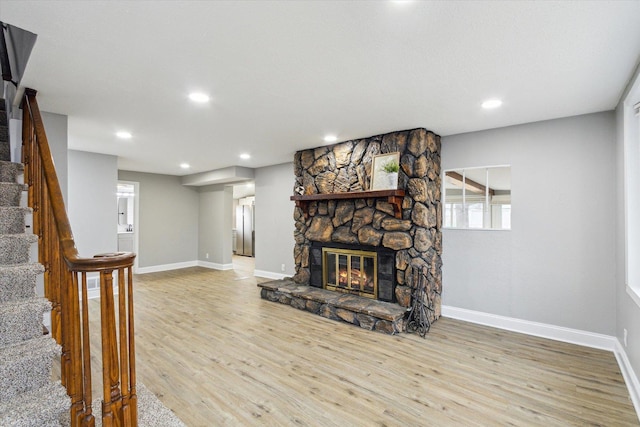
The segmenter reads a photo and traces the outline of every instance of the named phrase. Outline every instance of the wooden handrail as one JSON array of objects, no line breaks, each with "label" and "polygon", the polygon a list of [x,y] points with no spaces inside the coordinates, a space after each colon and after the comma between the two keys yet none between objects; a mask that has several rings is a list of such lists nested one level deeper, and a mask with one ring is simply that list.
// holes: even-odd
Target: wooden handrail
[{"label": "wooden handrail", "polygon": [[[75,244],[40,111],[36,102],[36,90],[26,89],[22,103],[23,115],[23,162],[25,166],[25,181],[29,186],[28,203],[33,210],[33,232],[38,235],[39,261],[44,267],[45,296],[52,302],[51,323],[51,334],[62,347],[61,364],[61,379],[71,399],[70,417],[72,426],[94,427],[96,421],[92,411],[92,387],[87,283],[87,273],[99,273],[100,286],[101,337],[103,376],[102,425],[106,427],[137,426],[137,398],[136,389],[132,267],[135,257],[134,253],[120,253],[102,254],[89,258],[80,257]],[[118,289],[118,303],[114,297],[114,274]]]}]

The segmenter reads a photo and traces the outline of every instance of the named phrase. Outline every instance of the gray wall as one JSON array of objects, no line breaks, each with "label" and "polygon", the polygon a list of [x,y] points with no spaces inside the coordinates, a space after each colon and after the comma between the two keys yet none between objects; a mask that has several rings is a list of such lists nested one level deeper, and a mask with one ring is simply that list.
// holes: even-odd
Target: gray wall
[{"label": "gray wall", "polygon": [[[624,350],[636,375],[640,375],[640,307],[630,296],[626,291],[625,262],[625,245],[626,233],[630,231],[625,227],[625,192],[624,169],[625,160],[624,141],[625,130],[623,102],[621,102],[616,109],[616,127],[617,131],[616,148],[616,203],[615,207],[616,213],[615,217],[616,221],[616,278],[617,300],[617,322],[615,334],[624,347],[624,335],[623,330],[627,328],[628,336],[628,345]],[[632,82],[637,82],[632,92],[631,84],[622,98],[624,102],[630,91],[633,95],[629,98],[634,102],[640,101],[640,67],[636,72]],[[637,136],[639,131],[635,128],[636,141],[640,141]],[[629,221],[637,221],[637,218],[629,218]],[[635,185],[636,189],[640,185],[637,181]],[[638,262],[636,259],[635,265],[637,269]],[[637,169],[634,175],[638,176]]]},{"label": "gray wall", "polygon": [[614,237],[612,215],[615,204],[615,124],[613,111],[445,137],[442,141],[442,155],[443,169],[510,164],[512,181],[512,231],[443,230],[443,305],[610,335],[615,334],[616,306]]},{"label": "gray wall", "polygon": [[117,251],[117,223],[116,196],[117,174],[117,157],[108,155],[68,150],[68,171],[69,185],[67,209],[75,241],[80,255],[84,257],[92,257],[97,254]]},{"label": "gray wall", "polygon": [[140,222],[138,226],[139,238],[138,268],[151,267],[184,262],[192,262],[197,260],[198,235],[199,196],[196,190],[181,184],[180,177],[119,170],[118,175],[118,180],[134,181],[139,182],[139,218]]},{"label": "gray wall", "polygon": [[[216,185],[214,186],[199,187],[199,219],[198,242],[198,260],[205,262],[219,264],[219,268],[232,268],[232,226],[233,190],[232,186]],[[209,258],[205,257],[208,252]]]},{"label": "gray wall", "polygon": [[47,138],[54,161],[56,171],[65,203],[68,209],[68,160],[67,156],[68,138],[68,117],[64,115],[46,112],[42,112],[42,117],[44,122]]},{"label": "gray wall", "polygon": [[[293,254],[294,241],[293,237],[294,227],[293,213],[294,209],[294,202],[289,199],[293,192],[293,187],[295,179],[292,162],[278,165],[260,168],[255,170],[255,180],[256,214],[255,224],[256,244],[255,265],[256,275],[265,275],[269,277],[285,274],[289,276],[295,274]],[[281,271],[281,264],[285,264],[285,272]]]}]

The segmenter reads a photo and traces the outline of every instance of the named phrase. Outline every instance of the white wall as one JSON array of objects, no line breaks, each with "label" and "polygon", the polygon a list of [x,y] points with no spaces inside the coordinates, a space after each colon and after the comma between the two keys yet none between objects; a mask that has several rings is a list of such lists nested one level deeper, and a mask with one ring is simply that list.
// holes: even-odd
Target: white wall
[{"label": "white wall", "polygon": [[[640,172],[637,167],[640,148],[640,119],[634,117],[630,111],[625,111],[624,101],[627,100],[632,105],[640,101],[640,66],[636,71],[616,111],[616,126],[617,130],[616,149],[616,231],[616,278],[617,300],[617,322],[615,334],[624,347],[624,329],[628,334],[628,344],[624,349],[632,370],[635,374],[636,400],[636,408],[640,411],[640,382],[637,377],[640,373],[640,304],[634,300],[627,290],[627,282],[626,268],[629,267],[629,281],[637,280],[640,275],[638,270],[640,263],[637,258],[639,248],[631,243],[629,248],[626,247],[626,237],[629,232],[639,234],[637,213],[640,209],[640,197],[638,193],[640,186]],[[631,208],[631,216],[625,219],[625,203]],[[625,141],[628,137],[630,144],[625,148]],[[625,265],[627,256],[629,256],[629,266]],[[625,184],[625,172],[629,181]],[[637,236],[635,242],[636,246],[638,242]],[[625,114],[627,119],[625,123]]]},{"label": "white wall", "polygon": [[512,181],[512,231],[443,230],[443,305],[609,335],[615,334],[616,309],[614,224],[611,219],[615,208],[615,125],[613,112],[606,112],[445,137],[442,141],[442,169],[510,164]]},{"label": "white wall", "polygon": [[233,190],[232,186],[215,185],[198,188],[199,198],[198,259],[204,265],[211,264],[210,267],[221,269],[232,269],[232,228]]},{"label": "white wall", "polygon": [[139,236],[138,263],[139,269],[163,266],[188,262],[193,263],[197,262],[198,236],[199,196],[196,189],[181,185],[181,177],[119,170],[118,175],[119,180],[139,182],[139,221],[138,230]]},{"label": "white wall", "polygon": [[[293,162],[255,169],[255,196],[256,200],[255,221],[255,275],[264,277],[279,278],[283,276],[291,276],[295,274],[293,254],[294,242],[293,233],[295,228],[293,218],[294,202],[289,199],[293,193],[294,181]],[[285,272],[281,268],[283,263],[285,267]]]},{"label": "white wall", "polygon": [[81,257],[92,257],[97,254],[113,252],[117,251],[117,221],[116,196],[117,174],[117,160],[116,156],[68,150],[68,183],[69,190],[67,207],[68,214],[77,248]]},{"label": "white wall", "polygon": [[61,190],[65,203],[68,207],[68,160],[67,156],[68,138],[68,117],[64,115],[46,112],[42,112],[42,116],[46,133],[53,159]]}]

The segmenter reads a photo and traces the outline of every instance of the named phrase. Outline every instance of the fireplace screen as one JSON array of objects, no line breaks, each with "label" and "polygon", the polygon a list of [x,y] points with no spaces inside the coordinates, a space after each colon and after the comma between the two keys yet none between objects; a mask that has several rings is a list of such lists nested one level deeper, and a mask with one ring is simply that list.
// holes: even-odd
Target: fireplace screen
[{"label": "fireplace screen", "polygon": [[377,254],[373,252],[354,250],[327,248],[322,248],[323,270],[323,288],[353,294],[377,299]]}]

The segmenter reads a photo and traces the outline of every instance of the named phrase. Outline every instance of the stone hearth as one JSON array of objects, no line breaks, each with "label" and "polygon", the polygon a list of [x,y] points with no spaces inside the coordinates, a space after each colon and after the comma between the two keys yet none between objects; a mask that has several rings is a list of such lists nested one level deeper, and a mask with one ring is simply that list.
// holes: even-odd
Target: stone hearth
[{"label": "stone hearth", "polygon": [[[434,310],[428,313],[431,323],[439,318],[441,311],[441,260],[442,246],[441,223],[440,137],[423,128],[385,134],[297,152],[294,159],[295,185],[292,200],[296,200],[294,237],[295,241],[294,253],[296,273],[292,280],[299,287],[317,286],[317,280],[312,277],[312,259],[315,248],[325,245],[376,248],[388,251],[395,262],[391,290],[383,294],[384,304],[393,303],[403,314],[411,304],[412,291],[417,282],[412,275],[412,271],[424,271],[426,276],[426,296]],[[400,168],[398,176],[398,188],[391,193],[374,191],[370,188],[373,160],[376,155],[399,152]],[[274,284],[273,289],[263,287],[262,298],[291,304],[291,290]],[[353,311],[356,321],[338,314],[338,307],[332,302],[323,309],[318,308],[318,314],[362,325],[357,319],[358,310]],[[394,327],[386,331],[393,333],[404,326],[403,322],[394,321]],[[336,312],[327,312],[333,306]],[[317,301],[312,297],[304,301]],[[337,293],[336,298],[346,297]],[[357,296],[345,295],[351,299]]]},{"label": "stone hearth", "polygon": [[261,288],[261,297],[267,300],[284,304],[322,316],[330,319],[342,321],[359,326],[365,329],[391,334],[395,334],[404,330],[405,309],[396,304],[373,300],[368,298],[340,293],[298,284],[290,280],[285,279],[258,284]]}]

